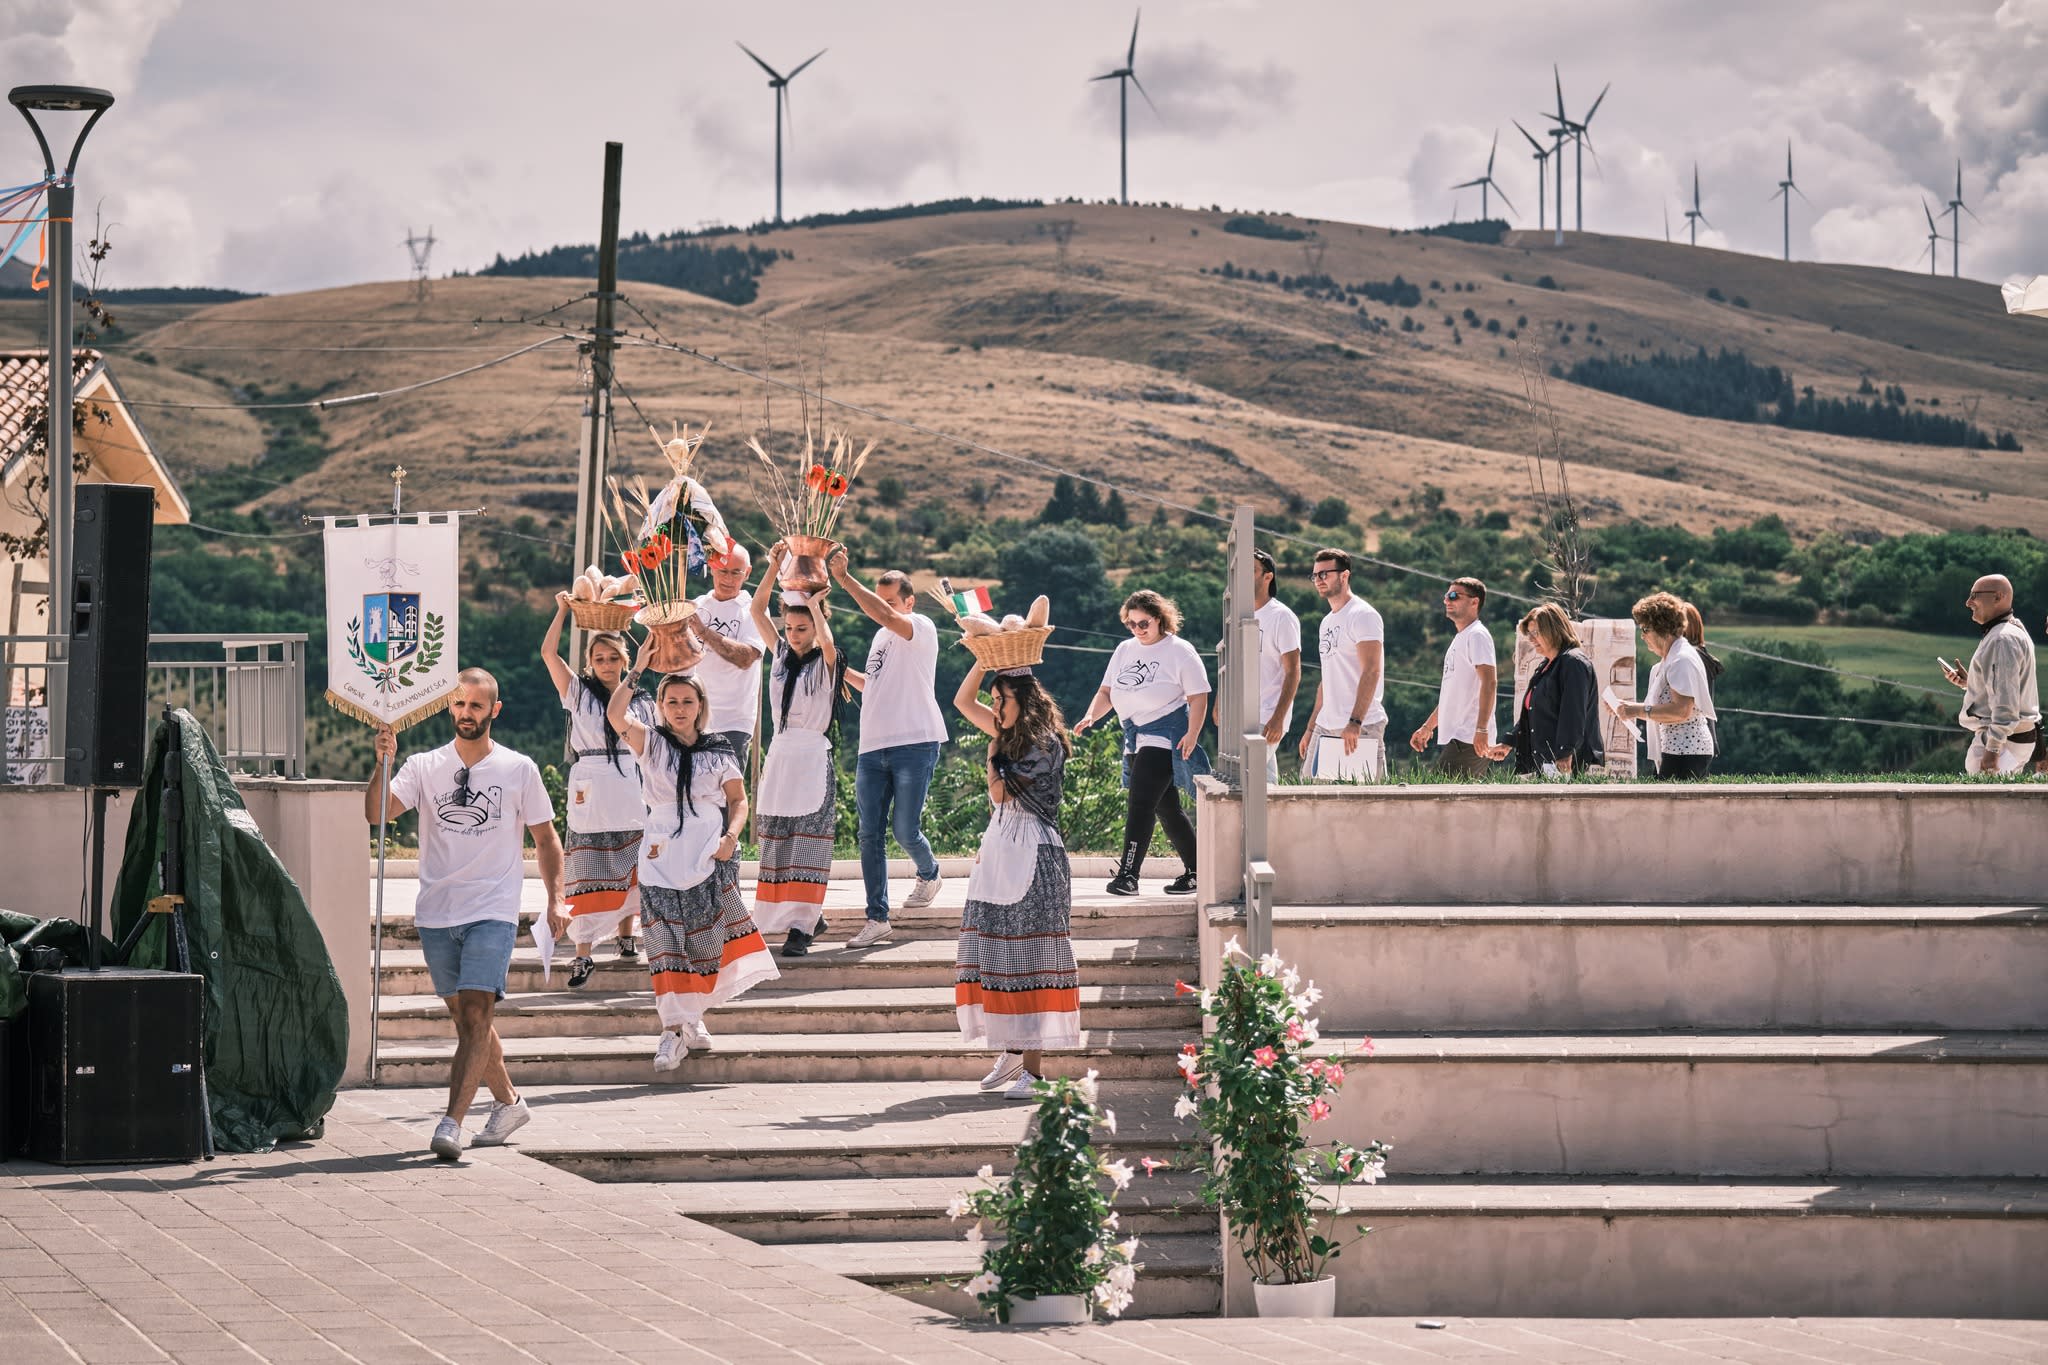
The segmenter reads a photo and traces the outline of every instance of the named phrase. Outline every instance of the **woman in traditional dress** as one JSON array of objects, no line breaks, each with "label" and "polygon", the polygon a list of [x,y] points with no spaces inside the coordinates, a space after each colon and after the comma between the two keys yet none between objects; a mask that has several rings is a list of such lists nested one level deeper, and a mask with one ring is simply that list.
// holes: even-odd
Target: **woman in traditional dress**
[{"label": "woman in traditional dress", "polygon": [[[748,813],[741,772],[730,743],[708,728],[713,723],[701,684],[690,675],[667,675],[655,692],[660,724],[650,728],[631,717],[623,690],[615,690],[608,716],[640,759],[642,793],[649,813],[638,866],[642,922],[657,1011],[664,1029],[652,1064],[657,1071],[676,1070],[691,1048],[713,1045],[703,1014],[778,973],[740,894],[737,846]],[[629,681],[636,677],[653,645],[652,636],[642,647]]]},{"label": "woman in traditional dress", "polygon": [[[612,694],[621,687],[631,648],[626,636],[613,632],[595,633],[586,645],[584,672],[573,675],[560,652],[561,629],[569,613],[570,593],[557,593],[558,610],[542,642],[541,653],[569,719],[570,745],[575,754],[566,785],[567,828],[564,889],[570,915],[568,935],[575,948],[565,984],[582,989],[594,971],[593,948],[598,941],[616,932],[619,961],[636,957],[631,924],[638,911],[637,864],[645,814],[636,760],[605,713]],[[653,699],[627,686],[631,714],[644,726],[656,723]]]},{"label": "woman in traditional dress", "polygon": [[956,1009],[964,1042],[998,1050],[993,1068],[979,1083],[983,1091],[1002,1090],[1008,1099],[1030,1100],[1042,1071],[1042,1049],[1076,1047],[1080,1041],[1078,972],[1070,936],[1071,870],[1058,823],[1065,764],[1071,747],[1058,706],[1028,669],[1002,670],[989,680],[990,703],[977,696],[986,671],[978,661],[964,679],[953,701],[963,717],[990,737],[986,774],[992,813],[970,876],[956,961]]},{"label": "woman in traditional dress", "polygon": [[[790,958],[802,956],[826,925],[822,910],[832,859],[836,820],[832,736],[844,665],[829,628],[829,612],[822,595],[781,591],[776,579],[787,552],[779,541],[769,551],[766,571],[752,598],[753,621],[762,639],[777,638],[768,684],[769,709],[776,728],[760,774],[755,810],[760,862],[753,921],[765,937],[786,930],[781,952]],[[779,591],[782,599],[779,639],[769,617],[769,603]]]}]

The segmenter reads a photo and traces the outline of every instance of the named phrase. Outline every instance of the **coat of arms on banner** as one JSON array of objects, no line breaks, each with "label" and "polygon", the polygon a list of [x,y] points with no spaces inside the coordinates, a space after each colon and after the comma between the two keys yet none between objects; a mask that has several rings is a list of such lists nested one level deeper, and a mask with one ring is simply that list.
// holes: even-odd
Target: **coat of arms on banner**
[{"label": "coat of arms on banner", "polygon": [[445,640],[445,623],[441,615],[422,610],[420,593],[384,592],[363,595],[361,615],[348,621],[348,646],[351,660],[386,695],[415,685],[415,675],[429,675],[439,662]]},{"label": "coat of arms on banner", "polygon": [[373,526],[364,519],[328,519],[325,532],[329,637],[329,703],[367,723],[404,728],[432,715],[446,705],[455,689],[459,582],[457,528],[452,515],[430,516]]}]

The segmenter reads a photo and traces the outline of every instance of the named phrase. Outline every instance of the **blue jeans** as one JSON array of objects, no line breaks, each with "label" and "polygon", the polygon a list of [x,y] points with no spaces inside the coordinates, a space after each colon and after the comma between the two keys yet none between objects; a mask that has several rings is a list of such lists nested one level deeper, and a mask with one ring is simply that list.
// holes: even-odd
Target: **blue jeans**
[{"label": "blue jeans", "polygon": [[919,825],[941,747],[937,741],[893,746],[859,754],[856,769],[856,796],[859,844],[869,920],[889,920],[886,842],[890,831],[911,859],[919,877],[932,880],[938,876],[938,863]]}]

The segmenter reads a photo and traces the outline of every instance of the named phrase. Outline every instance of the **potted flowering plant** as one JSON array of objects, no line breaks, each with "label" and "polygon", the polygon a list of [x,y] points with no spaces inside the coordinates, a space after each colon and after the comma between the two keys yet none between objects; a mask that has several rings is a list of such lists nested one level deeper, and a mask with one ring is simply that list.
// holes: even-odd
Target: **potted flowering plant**
[{"label": "potted flowering plant", "polygon": [[683,429],[666,442],[657,441],[673,475],[667,483],[653,492],[642,478],[626,484],[610,479],[611,505],[605,507],[608,521],[616,513],[613,533],[623,544],[620,563],[641,589],[635,619],[656,636],[656,651],[648,663],[658,672],[686,671],[702,655],[686,635],[686,622],[694,612],[688,581],[691,570],[713,568],[731,548],[724,520],[704,486],[691,475],[691,466],[708,433],[708,427],[693,433]]},{"label": "potted flowering plant", "polygon": [[[1099,1108],[1095,1071],[1082,1078],[1041,1081],[1035,1131],[1018,1149],[1015,1174],[997,1182],[989,1165],[978,1172],[982,1185],[955,1198],[947,1209],[950,1218],[975,1217],[967,1240],[984,1244],[981,1272],[964,1285],[1002,1323],[1081,1323],[1089,1320],[1093,1305],[1115,1317],[1132,1303],[1137,1239],[1114,1240],[1119,1221],[1097,1179],[1106,1175],[1119,1192],[1127,1187],[1134,1173],[1126,1161],[1104,1162],[1091,1143],[1091,1129],[1099,1125],[1115,1132],[1114,1113]],[[1002,1235],[1000,1243],[985,1240],[984,1222]]]},{"label": "potted flowering plant", "polygon": [[1323,1221],[1350,1212],[1323,1193],[1331,1186],[1378,1182],[1391,1145],[1375,1141],[1362,1148],[1337,1140],[1321,1146],[1308,1141],[1307,1127],[1326,1118],[1346,1076],[1341,1062],[1309,1054],[1318,1037],[1317,1021],[1308,1014],[1322,994],[1272,953],[1253,963],[1234,938],[1225,946],[1221,980],[1212,992],[1177,983],[1182,992],[1198,993],[1200,1009],[1216,1026],[1201,1043],[1185,1044],[1178,1062],[1191,1090],[1176,1103],[1176,1117],[1194,1117],[1210,1146],[1196,1163],[1208,1172],[1203,1194],[1216,1202],[1253,1275],[1255,1296],[1261,1316],[1333,1316],[1336,1280],[1326,1270],[1345,1244],[1371,1231],[1360,1224],[1348,1240]]},{"label": "potted flowering plant", "polygon": [[783,587],[807,593],[823,591],[831,582],[824,563],[837,546],[833,536],[844,510],[844,500],[876,447],[871,440],[856,454],[852,436],[843,431],[827,428],[820,441],[807,420],[800,453],[785,467],[753,436],[747,442],[765,469],[765,487],[758,484],[755,491],[763,511],[791,552],[779,576]]}]

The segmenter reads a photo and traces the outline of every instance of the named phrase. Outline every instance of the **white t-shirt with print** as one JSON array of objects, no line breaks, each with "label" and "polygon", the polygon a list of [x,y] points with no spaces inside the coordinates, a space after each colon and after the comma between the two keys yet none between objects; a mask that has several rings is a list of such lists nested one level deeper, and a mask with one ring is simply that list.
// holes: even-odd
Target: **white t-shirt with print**
[{"label": "white t-shirt with print", "polygon": [[1296,614],[1275,596],[1254,611],[1261,633],[1259,680],[1259,718],[1262,725],[1272,714],[1280,699],[1284,684],[1284,654],[1301,648],[1300,622]]},{"label": "white t-shirt with print", "polygon": [[859,751],[863,754],[900,745],[945,741],[949,734],[934,691],[938,644],[937,628],[928,617],[914,612],[908,616],[913,632],[908,641],[885,626],[877,625],[865,666],[866,684],[861,696]]},{"label": "white t-shirt with print", "polygon": [[[1198,650],[1177,635],[1168,635],[1148,645],[1131,638],[1117,645],[1102,677],[1119,720],[1144,725],[1176,710],[1191,696],[1206,695],[1212,690]],[[1173,747],[1166,737],[1148,736],[1138,739],[1138,747]]]},{"label": "white t-shirt with print", "polygon": [[494,743],[486,757],[467,768],[467,800],[462,799],[457,778],[465,767],[452,743],[408,758],[391,781],[392,795],[419,813],[420,866],[415,921],[419,927],[443,928],[489,920],[518,921],[525,838],[527,827],[552,822],[554,811],[537,766],[528,756]]},{"label": "white t-shirt with print", "polygon": [[[747,669],[736,668],[707,647],[704,658],[693,672],[705,691],[710,708],[710,724],[714,731],[752,732],[758,715],[762,668],[760,656]],[[753,620],[750,594],[741,593],[727,601],[720,601],[709,591],[694,600],[703,629],[713,631],[732,643],[748,645],[765,654],[766,647]]]},{"label": "white t-shirt with print", "polygon": [[[1322,703],[1313,723],[1318,729],[1339,734],[1351,721],[1363,668],[1357,648],[1360,643],[1385,642],[1383,618],[1371,605],[1354,593],[1341,608],[1328,612],[1319,626],[1319,663],[1322,675]],[[1385,673],[1383,652],[1381,674],[1362,724],[1368,728],[1388,720],[1384,705]]]},{"label": "white t-shirt with print", "polygon": [[[1438,742],[1440,746],[1455,741],[1475,743],[1478,709],[1481,698],[1477,667],[1498,667],[1493,637],[1477,620],[1454,636],[1447,649],[1441,681],[1438,708]],[[1490,695],[1485,699],[1489,725],[1489,741],[1494,733],[1493,714],[1496,698]]]}]

